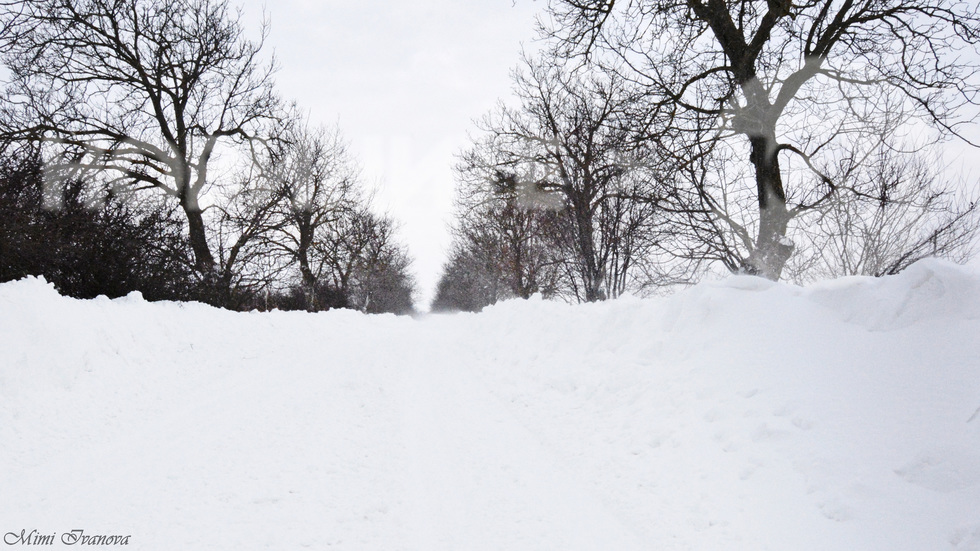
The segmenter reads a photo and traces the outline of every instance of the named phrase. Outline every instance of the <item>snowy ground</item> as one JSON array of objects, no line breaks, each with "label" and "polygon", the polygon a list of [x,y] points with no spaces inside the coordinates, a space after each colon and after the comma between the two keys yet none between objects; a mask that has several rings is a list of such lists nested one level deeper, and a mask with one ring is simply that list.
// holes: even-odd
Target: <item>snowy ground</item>
[{"label": "snowy ground", "polygon": [[130,548],[150,550],[346,549],[385,550],[768,550],[871,551],[980,550],[980,270],[927,260],[898,276],[879,280],[852,278],[805,289],[743,277],[698,286],[670,298],[572,306],[537,301],[504,303],[481,314],[431,316],[418,320],[344,312],[237,314],[198,305],[150,304],[138,299],[79,301],[59,297],[39,279],[0,285],[0,534],[29,532],[131,535]]}]

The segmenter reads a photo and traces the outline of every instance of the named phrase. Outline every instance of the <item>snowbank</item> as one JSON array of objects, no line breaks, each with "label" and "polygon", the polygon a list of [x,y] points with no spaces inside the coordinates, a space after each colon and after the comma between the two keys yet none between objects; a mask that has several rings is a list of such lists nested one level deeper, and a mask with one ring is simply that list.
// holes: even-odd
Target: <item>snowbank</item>
[{"label": "snowbank", "polygon": [[805,289],[744,276],[698,286],[668,298],[570,306],[537,300],[502,303],[479,314],[438,315],[416,320],[349,312],[237,314],[196,304],[146,303],[137,295],[114,301],[65,299],[38,278],[0,286],[0,536],[8,533],[132,535],[128,544],[139,549],[441,549],[888,550],[980,550],[980,271],[930,259],[893,278],[845,278]]}]

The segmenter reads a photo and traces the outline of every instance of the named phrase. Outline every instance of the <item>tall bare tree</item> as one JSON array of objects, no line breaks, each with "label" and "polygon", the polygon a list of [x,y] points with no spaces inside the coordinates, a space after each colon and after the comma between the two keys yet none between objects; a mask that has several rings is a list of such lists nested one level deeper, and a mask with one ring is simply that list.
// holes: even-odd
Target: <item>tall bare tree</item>
[{"label": "tall bare tree", "polygon": [[35,0],[0,2],[0,25],[10,29],[2,41],[0,58],[12,74],[5,94],[22,118],[9,137],[46,143],[50,153],[63,153],[55,167],[70,169],[93,169],[110,175],[115,182],[138,189],[153,188],[173,198],[184,212],[198,272],[210,277],[216,264],[208,240],[201,199],[211,182],[210,169],[221,143],[247,143],[258,136],[262,124],[274,115],[277,100],[272,90],[273,63],[263,64],[259,57],[263,42],[247,39],[238,13],[224,0]]},{"label": "tall bare tree", "polygon": [[513,108],[502,105],[481,124],[486,136],[462,157],[461,172],[468,178],[513,199],[523,208],[543,208],[563,213],[551,227],[553,246],[564,260],[570,289],[577,300],[595,301],[624,292],[632,263],[644,255],[642,240],[650,237],[656,212],[651,183],[659,178],[655,143],[648,139],[658,119],[649,111],[644,92],[610,71],[570,71],[558,60],[545,58],[528,62],[526,70],[515,74],[515,90],[520,106]]},{"label": "tall bare tree", "polygon": [[316,287],[329,268],[328,257],[323,251],[342,219],[352,218],[365,201],[361,193],[358,168],[350,155],[338,129],[312,128],[297,115],[287,119],[263,162],[260,180],[272,192],[268,199],[276,202],[272,209],[273,230],[264,235],[274,254],[284,254],[289,263],[298,266],[302,287],[306,295],[309,308],[316,309]]},{"label": "tall bare tree", "polygon": [[222,189],[214,207],[219,211],[219,215],[210,217],[211,225],[209,230],[215,244],[216,261],[218,269],[216,289],[204,289],[212,295],[206,298],[223,306],[237,309],[250,307],[258,295],[267,295],[278,287],[277,283],[289,269],[289,259],[276,252],[270,244],[273,234],[284,223],[279,215],[284,191],[264,176],[262,163],[256,162],[243,166],[232,185]]},{"label": "tall bare tree", "polygon": [[[911,118],[931,124],[942,135],[962,136],[963,124],[969,124],[980,95],[976,50],[980,40],[980,19],[976,2],[945,0],[549,0],[550,18],[543,28],[555,40],[559,54],[598,61],[612,59],[674,113],[670,119],[674,129],[698,132],[713,121],[720,121],[719,130],[710,136],[748,145],[746,159],[752,166],[758,217],[744,269],[777,280],[794,248],[786,230],[793,216],[831,200],[839,192],[839,183],[828,178],[817,157],[836,143],[857,141],[854,134],[885,136]],[[786,158],[780,155],[795,155],[799,164],[814,171],[794,200],[787,188]]]}]

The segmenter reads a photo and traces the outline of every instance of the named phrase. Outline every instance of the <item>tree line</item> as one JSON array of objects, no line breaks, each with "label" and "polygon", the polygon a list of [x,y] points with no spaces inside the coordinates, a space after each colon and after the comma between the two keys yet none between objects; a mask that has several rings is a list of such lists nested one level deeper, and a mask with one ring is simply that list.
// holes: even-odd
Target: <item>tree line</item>
[{"label": "tree line", "polygon": [[30,274],[44,275],[63,292],[74,296],[121,295],[138,289],[149,299],[199,300],[234,309],[270,308],[318,310],[343,306],[370,312],[411,312],[414,287],[407,250],[397,241],[395,221],[371,210],[371,200],[340,131],[311,125],[297,106],[281,99],[274,86],[275,63],[262,58],[267,23],[256,40],[246,36],[241,13],[224,0],[0,0],[0,59],[7,72],[0,114],[0,227],[0,274],[4,281]]},{"label": "tree line", "polygon": [[478,310],[501,299],[539,294],[574,301],[597,301],[626,293],[649,294],[696,281],[714,272],[744,273],[802,283],[828,277],[893,274],[927,255],[963,261],[975,254],[980,215],[977,191],[949,177],[939,151],[951,139],[976,147],[974,119],[980,99],[980,7],[956,0],[574,0],[550,0],[539,25],[545,48],[523,59],[513,78],[513,95],[481,119],[472,145],[459,156],[453,242],[432,308]]}]

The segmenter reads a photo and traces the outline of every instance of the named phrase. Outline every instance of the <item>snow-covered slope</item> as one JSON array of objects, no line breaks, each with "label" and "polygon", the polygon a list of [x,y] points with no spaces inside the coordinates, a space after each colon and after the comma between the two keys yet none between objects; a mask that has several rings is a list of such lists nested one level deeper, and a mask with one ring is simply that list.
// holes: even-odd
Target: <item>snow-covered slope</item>
[{"label": "snow-covered slope", "polygon": [[152,550],[343,549],[408,550],[760,550],[881,551],[980,550],[980,272],[928,260],[893,278],[840,280],[805,289],[744,277],[698,286],[669,298],[573,306],[537,301],[503,303],[480,314],[432,316],[419,320],[345,312],[237,314],[194,304],[147,303],[138,298],[84,301],[61,298],[43,281],[31,279],[0,286],[0,533],[57,535],[80,529],[86,534],[130,535],[129,548]]}]

